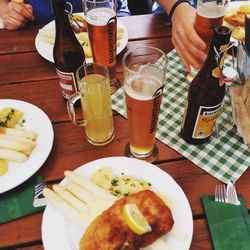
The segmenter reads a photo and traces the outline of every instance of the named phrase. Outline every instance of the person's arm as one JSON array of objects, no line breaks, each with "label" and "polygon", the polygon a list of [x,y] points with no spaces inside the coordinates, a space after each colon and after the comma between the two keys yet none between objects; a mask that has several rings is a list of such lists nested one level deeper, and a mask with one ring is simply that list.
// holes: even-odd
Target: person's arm
[{"label": "person's arm", "polygon": [[[206,47],[205,42],[200,38],[196,32],[194,27],[195,17],[195,9],[185,2],[178,5],[175,9],[171,18],[172,24],[172,41],[181,59],[184,64],[188,73],[190,70],[190,64],[195,68],[199,68],[205,60],[207,55],[204,51]],[[158,0],[167,13],[169,13],[176,0]]]},{"label": "person's arm", "polygon": [[22,27],[29,21],[33,21],[34,19],[32,7],[30,4],[18,3],[14,1],[6,0],[0,0],[0,16],[2,19],[3,24],[4,28],[11,30],[16,30]]}]

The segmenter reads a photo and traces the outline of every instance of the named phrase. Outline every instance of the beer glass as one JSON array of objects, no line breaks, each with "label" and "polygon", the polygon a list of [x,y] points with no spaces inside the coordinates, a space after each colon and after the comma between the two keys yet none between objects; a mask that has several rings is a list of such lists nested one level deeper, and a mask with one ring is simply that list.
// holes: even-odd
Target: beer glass
[{"label": "beer glass", "polygon": [[[197,0],[196,14],[194,28],[203,41],[207,44],[206,51],[208,54],[213,33],[213,29],[218,26],[222,25],[224,16],[226,12],[228,6],[230,2],[230,0]],[[191,71],[190,75],[187,76],[190,81],[195,77],[199,70],[197,70],[191,67]]]},{"label": "beer glass", "polygon": [[110,81],[111,87],[116,87],[116,61],[117,39],[117,28],[116,5],[116,0],[83,0],[84,11],[90,43],[93,57],[93,61],[99,63],[103,64],[107,67],[109,71]]},{"label": "beer glass", "polygon": [[[109,75],[107,67],[103,65],[95,63],[90,63],[80,66],[76,72],[77,83],[78,87],[78,92],[71,96],[68,101],[67,104],[68,113],[73,123],[78,126],[84,126],[86,134],[87,140],[92,144],[98,146],[106,145],[108,143],[114,138],[114,130],[112,112],[111,102],[110,91]],[[74,107],[75,103],[80,99],[81,103],[83,119],[77,118]]]},{"label": "beer glass", "polygon": [[129,142],[125,149],[125,154],[128,156],[152,162],[158,157],[158,150],[155,144],[155,136],[160,108],[167,64],[167,57],[164,52],[156,48],[147,46],[143,46],[131,50],[126,53],[123,58],[124,86],[126,99],[127,115],[128,120]]}]

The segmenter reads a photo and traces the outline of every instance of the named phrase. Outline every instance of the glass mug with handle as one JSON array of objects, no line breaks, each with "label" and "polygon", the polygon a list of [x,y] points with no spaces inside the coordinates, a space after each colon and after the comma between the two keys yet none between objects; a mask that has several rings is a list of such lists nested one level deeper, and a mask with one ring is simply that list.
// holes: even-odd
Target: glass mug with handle
[{"label": "glass mug with handle", "polygon": [[[92,145],[100,146],[108,144],[114,137],[114,131],[112,111],[110,92],[109,74],[106,66],[100,64],[94,63],[89,63],[79,67],[76,73],[77,82],[78,88],[78,92],[70,97],[67,104],[68,113],[71,119],[72,123],[78,126],[84,126],[86,134],[87,139]],[[75,112],[74,105],[80,98],[82,110],[83,119],[78,119]]]},{"label": "glass mug with handle", "polygon": [[109,69],[110,82],[113,93],[116,90],[118,82],[116,78],[116,61],[117,39],[117,28],[116,5],[116,0],[98,0],[100,1],[92,0],[83,0],[83,5],[86,23],[93,57],[93,61],[99,63],[104,64]]},{"label": "glass mug with handle", "polygon": [[125,149],[125,154],[128,156],[144,160],[152,163],[158,156],[158,150],[155,144],[155,137],[163,90],[163,87],[167,65],[167,58],[166,54],[157,48],[146,46],[130,50],[123,56],[124,85],[126,100],[128,124],[129,136],[129,142]]}]

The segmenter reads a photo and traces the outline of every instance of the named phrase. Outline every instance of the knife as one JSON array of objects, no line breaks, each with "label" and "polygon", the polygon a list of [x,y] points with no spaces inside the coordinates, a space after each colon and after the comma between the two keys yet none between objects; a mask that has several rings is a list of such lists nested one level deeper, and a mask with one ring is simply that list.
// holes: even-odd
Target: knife
[{"label": "knife", "polygon": [[231,182],[230,181],[227,185],[227,203],[233,204],[236,205],[240,205],[240,201],[238,200],[237,193],[235,187],[235,185]]},{"label": "knife", "polygon": [[249,57],[250,55],[250,15],[245,15],[245,44],[246,50],[248,54]]}]

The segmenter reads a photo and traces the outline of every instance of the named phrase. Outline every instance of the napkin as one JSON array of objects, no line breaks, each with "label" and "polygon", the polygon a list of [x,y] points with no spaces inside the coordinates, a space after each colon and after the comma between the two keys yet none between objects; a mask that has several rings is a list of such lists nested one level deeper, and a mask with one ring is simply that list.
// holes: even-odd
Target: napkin
[{"label": "napkin", "polygon": [[205,210],[210,232],[215,250],[236,250],[234,249],[243,250],[250,250],[250,217],[248,216],[248,212],[243,198],[240,194],[238,197],[242,205],[236,205],[214,201],[214,196],[205,195],[202,198],[203,205]]},{"label": "napkin", "polygon": [[40,176],[35,176],[16,188],[3,194],[0,194],[0,224],[19,218],[24,216],[30,214],[40,211],[44,209],[44,207],[39,207],[37,208],[33,207],[34,188],[36,184],[43,182],[43,178]]}]

